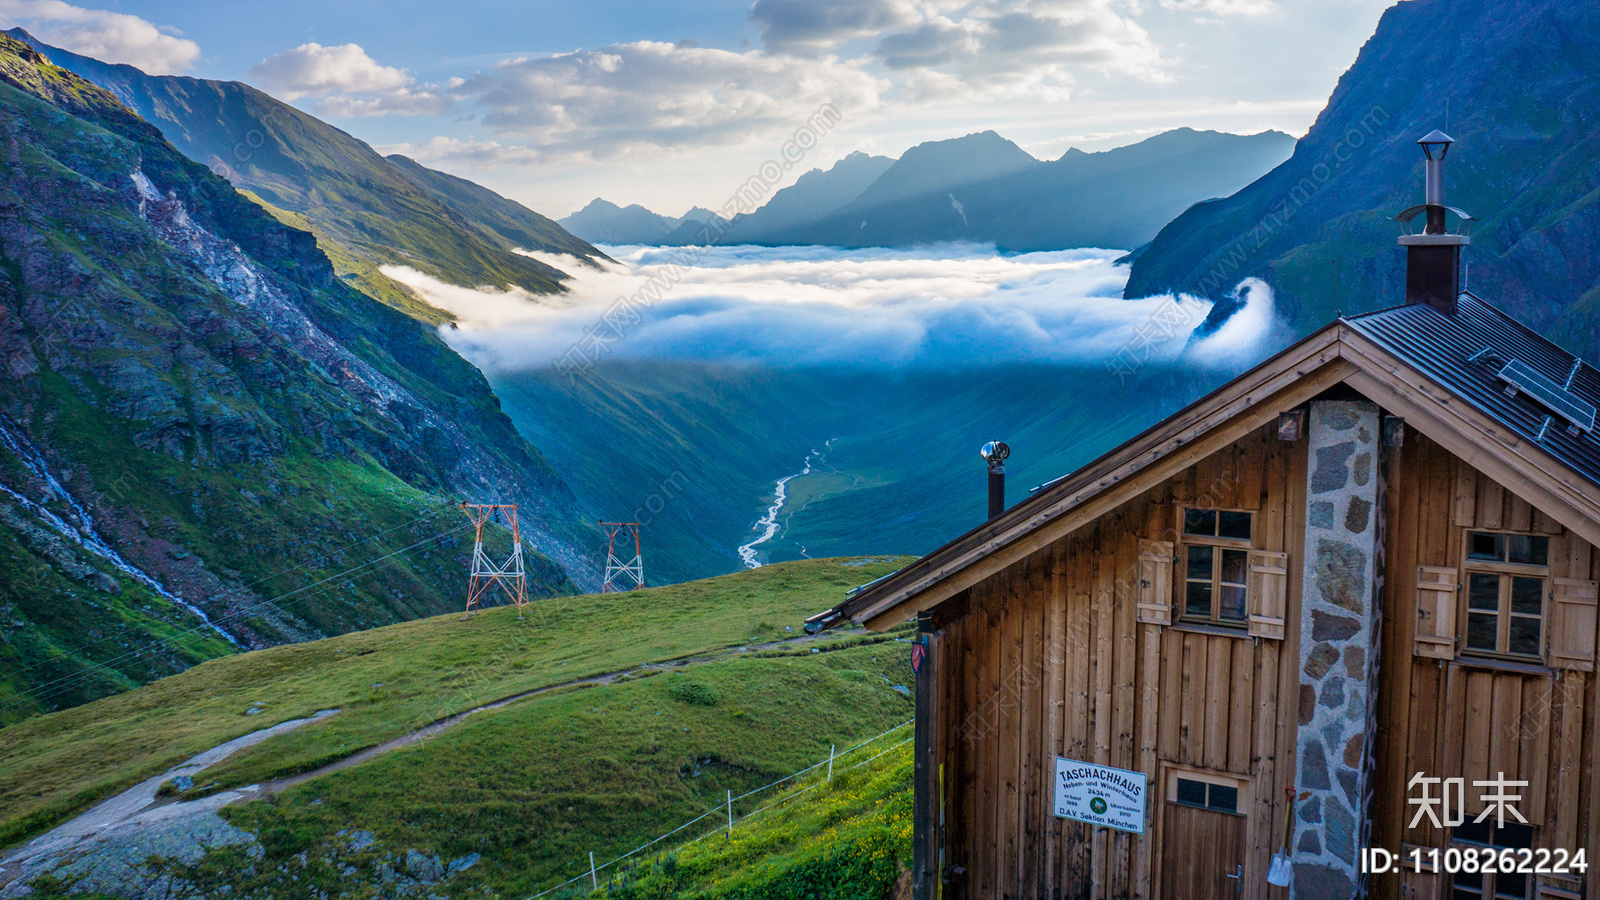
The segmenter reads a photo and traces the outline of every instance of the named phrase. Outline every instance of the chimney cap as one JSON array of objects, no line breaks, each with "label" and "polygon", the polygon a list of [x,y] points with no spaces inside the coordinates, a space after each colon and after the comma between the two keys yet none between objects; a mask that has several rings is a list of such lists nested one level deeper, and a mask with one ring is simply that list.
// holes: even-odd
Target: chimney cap
[{"label": "chimney cap", "polygon": [[[1443,158],[1448,151],[1449,146],[1454,143],[1454,139],[1438,129],[1435,129],[1417,141],[1428,159]],[[1438,152],[1438,156],[1433,155],[1436,148]]]},{"label": "chimney cap", "polygon": [[1009,457],[1010,449],[1006,443],[999,441],[992,441],[985,444],[980,450],[980,456],[992,464],[1002,462]]}]

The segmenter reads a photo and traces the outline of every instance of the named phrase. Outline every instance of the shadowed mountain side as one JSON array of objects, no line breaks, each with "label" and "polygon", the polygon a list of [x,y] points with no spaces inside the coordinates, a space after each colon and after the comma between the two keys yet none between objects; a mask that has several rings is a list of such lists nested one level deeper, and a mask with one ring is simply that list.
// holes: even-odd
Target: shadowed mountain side
[{"label": "shadowed mountain side", "polygon": [[[1447,202],[1480,217],[1463,260],[1467,286],[1491,285],[1496,304],[1577,353],[1600,355],[1600,259],[1591,250],[1600,240],[1600,60],[1600,6],[1545,0],[1411,0],[1389,9],[1290,160],[1231,197],[1196,206],[1168,225],[1134,261],[1125,295],[1131,298],[1180,291],[1221,300],[1245,277],[1261,277],[1275,289],[1279,309],[1302,334],[1339,313],[1358,313],[1388,305],[1403,294],[1404,256],[1394,239],[1400,228],[1390,217],[1421,200],[1423,158],[1415,140],[1437,127],[1456,138],[1446,170]],[[1231,314],[1235,305],[1222,301],[1212,312],[1211,328]]]},{"label": "shadowed mountain side", "polygon": [[777,535],[756,548],[763,561],[833,554],[847,545],[863,553],[927,551],[977,525],[984,512],[986,484],[977,448],[1000,436],[1014,446],[1009,498],[1015,503],[1029,487],[1064,474],[1199,395],[1216,375],[1151,367],[1122,383],[1102,367],[1016,366],[943,373],[889,374],[836,367],[794,369],[660,361],[645,363],[610,362],[573,381],[551,371],[495,375],[493,385],[520,431],[545,450],[557,470],[587,502],[594,517],[644,521],[646,572],[653,583],[732,571],[741,565],[734,548],[757,537],[753,525],[774,501],[774,481],[812,466],[813,474],[790,481]]},{"label": "shadowed mountain side", "polygon": [[[1008,155],[1006,167],[993,160],[996,148],[980,134],[945,143],[936,165],[918,164],[901,171],[914,157],[910,151],[858,198],[815,224],[773,233],[771,243],[812,243],[846,247],[899,246],[961,240],[992,242],[1006,251],[1092,247],[1134,247],[1149,240],[1167,222],[1195,202],[1233,192],[1287,156],[1294,139],[1275,131],[1243,136],[1178,129],[1127,147],[1095,153],[1070,150],[1055,162],[1021,161]],[[1003,170],[988,177],[947,177],[951,159],[971,154],[974,172]]]}]

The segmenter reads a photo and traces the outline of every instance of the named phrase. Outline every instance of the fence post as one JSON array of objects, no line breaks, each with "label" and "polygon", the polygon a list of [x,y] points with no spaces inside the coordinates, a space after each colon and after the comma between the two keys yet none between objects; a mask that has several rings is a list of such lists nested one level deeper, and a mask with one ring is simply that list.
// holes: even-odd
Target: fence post
[{"label": "fence post", "polygon": [[732,834],[733,826],[733,811],[731,790],[728,790],[727,797],[728,834],[730,839]]},{"label": "fence post", "polygon": [[830,745],[830,757],[828,763],[827,776],[825,780],[831,783],[831,778],[835,756],[836,745]]},{"label": "fence post", "polygon": [[594,890],[598,890],[597,872],[595,866],[594,852],[589,850],[589,858],[591,865],[591,876],[592,886]]}]

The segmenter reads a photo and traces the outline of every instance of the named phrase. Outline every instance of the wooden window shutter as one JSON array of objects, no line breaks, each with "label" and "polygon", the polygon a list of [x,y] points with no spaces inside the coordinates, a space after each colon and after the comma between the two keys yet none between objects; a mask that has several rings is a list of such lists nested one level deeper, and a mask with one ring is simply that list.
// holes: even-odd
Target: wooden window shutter
[{"label": "wooden window shutter", "polygon": [[1137,608],[1138,622],[1159,625],[1170,625],[1172,621],[1173,587],[1173,577],[1175,566],[1174,542],[1170,541],[1155,541],[1141,539],[1140,544]]},{"label": "wooden window shutter", "polygon": [[1439,659],[1454,659],[1456,654],[1456,619],[1460,578],[1459,570],[1453,568],[1422,565],[1417,568],[1415,656]]},{"label": "wooden window shutter", "polygon": [[1597,605],[1600,601],[1600,584],[1595,581],[1564,578],[1551,578],[1553,603],[1546,631],[1549,641],[1549,665],[1555,668],[1595,671],[1597,615]]},{"label": "wooden window shutter", "polygon": [[1248,633],[1253,636],[1282,640],[1285,636],[1285,615],[1288,587],[1288,553],[1275,551],[1252,550],[1250,554],[1251,569],[1247,600],[1248,612]]}]

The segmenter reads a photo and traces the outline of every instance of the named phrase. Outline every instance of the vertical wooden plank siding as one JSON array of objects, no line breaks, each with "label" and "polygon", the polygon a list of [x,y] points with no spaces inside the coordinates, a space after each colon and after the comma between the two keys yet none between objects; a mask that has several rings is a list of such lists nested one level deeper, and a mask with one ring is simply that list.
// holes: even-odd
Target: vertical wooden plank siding
[{"label": "vertical wooden plank siding", "polygon": [[[1136,692],[1137,654],[1136,592],[1134,584],[1138,571],[1138,531],[1144,520],[1134,509],[1124,508],[1114,519],[1116,531],[1108,538],[1107,557],[1112,564],[1113,640],[1112,734],[1111,765],[1127,770],[1135,768],[1134,727],[1138,696]],[[1132,858],[1134,837],[1125,832],[1117,832],[1112,836],[1110,886],[1111,897],[1127,897],[1131,889],[1130,865]]]},{"label": "vertical wooden plank siding", "polygon": [[[1064,736],[1064,718],[1066,706],[1067,613],[1066,583],[1067,573],[1064,545],[1057,543],[1047,551],[1051,569],[1048,601],[1045,614],[1045,675],[1044,679],[1045,755],[1046,774],[1053,778],[1055,757],[1066,755]],[[1062,825],[1049,806],[1053,792],[1053,781],[1050,793],[1044,797],[1046,821],[1041,872],[1043,880],[1040,891],[1045,894],[1055,885],[1059,884],[1062,842]]]},{"label": "vertical wooden plank siding", "polygon": [[[947,625],[941,641],[938,750],[945,771],[946,863],[960,869],[946,895],[953,898],[1177,897],[1185,873],[1162,873],[1166,765],[1247,778],[1251,796],[1244,828],[1245,897],[1273,900],[1263,878],[1267,864],[1283,837],[1283,785],[1293,781],[1300,698],[1299,616],[1305,507],[1306,441],[1281,442],[1268,427],[1247,437],[970,589],[967,615]],[[1540,846],[1600,849],[1600,818],[1590,810],[1600,783],[1594,768],[1600,697],[1593,673],[1415,657],[1417,566],[1460,568],[1466,530],[1516,530],[1550,535],[1552,577],[1595,578],[1599,558],[1559,523],[1412,429],[1388,463],[1386,564],[1372,817],[1375,843],[1445,848],[1448,832],[1423,823],[1410,829],[1407,784],[1413,773],[1481,780],[1503,775],[1531,783],[1520,809],[1536,827]],[[1284,640],[1243,637],[1190,626],[1148,624],[1137,621],[1139,540],[1174,540],[1178,505],[1199,503],[1254,511],[1253,548],[1290,553]],[[1151,781],[1147,833],[1139,837],[1057,818],[1052,809],[1054,760],[1058,755],[1144,772]],[[1374,897],[1394,897],[1398,882],[1374,881]],[[1483,807],[1469,785],[1467,807],[1473,815]]]}]

